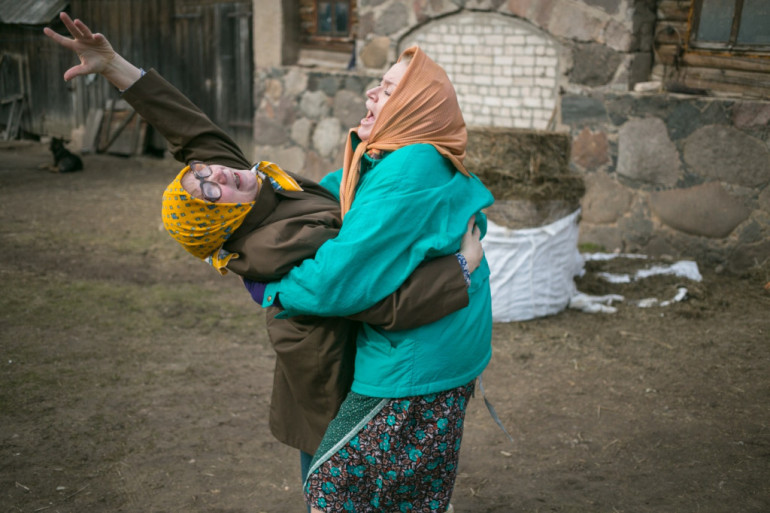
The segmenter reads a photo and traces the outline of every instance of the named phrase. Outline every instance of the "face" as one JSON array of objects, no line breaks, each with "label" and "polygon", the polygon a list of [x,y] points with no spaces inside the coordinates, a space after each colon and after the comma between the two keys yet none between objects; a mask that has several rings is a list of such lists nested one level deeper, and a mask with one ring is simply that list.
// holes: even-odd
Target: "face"
[{"label": "face", "polygon": [[[217,185],[221,193],[220,197],[213,202],[220,203],[247,203],[255,200],[259,189],[259,183],[255,174],[248,170],[237,170],[224,166],[214,164],[210,166],[200,165],[199,173],[204,174],[203,168],[207,167],[211,170],[211,174],[202,179],[197,178],[191,170],[182,177],[181,182],[186,191],[196,198],[205,199],[201,191],[201,180]],[[215,190],[215,187],[207,187]]]},{"label": "face", "polygon": [[408,66],[407,62],[402,61],[393,65],[385,74],[382,79],[380,84],[366,92],[367,99],[366,104],[368,111],[367,115],[361,121],[357,131],[358,135],[362,141],[367,141],[371,135],[372,129],[380,113],[404,75]]}]

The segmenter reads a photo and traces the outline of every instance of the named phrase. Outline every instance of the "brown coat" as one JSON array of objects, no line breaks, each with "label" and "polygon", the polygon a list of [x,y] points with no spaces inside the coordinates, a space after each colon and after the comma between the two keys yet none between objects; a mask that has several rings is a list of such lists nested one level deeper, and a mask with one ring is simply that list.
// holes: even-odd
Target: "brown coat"
[{"label": "brown coat", "polygon": [[[369,309],[349,318],[327,318],[304,316],[282,319],[274,318],[279,310],[271,307],[266,310],[268,333],[277,356],[270,413],[271,432],[282,442],[311,454],[315,452],[329,422],[335,415],[352,382],[355,339],[361,321],[390,330],[411,328],[432,322],[468,304],[468,296],[461,269],[453,255],[424,263],[398,290]],[[240,275],[259,281],[271,281],[281,276],[304,259],[312,257],[323,242],[336,236],[341,224],[338,200],[319,184],[290,173],[302,185],[303,191],[276,191],[270,187],[261,187],[256,203],[244,221],[225,245],[226,250],[239,253],[240,257],[229,262],[228,269]],[[122,94],[136,111],[167,139],[174,157],[182,163],[198,160],[247,170],[252,167],[233,140],[175,88],[154,71],[150,71]]]}]

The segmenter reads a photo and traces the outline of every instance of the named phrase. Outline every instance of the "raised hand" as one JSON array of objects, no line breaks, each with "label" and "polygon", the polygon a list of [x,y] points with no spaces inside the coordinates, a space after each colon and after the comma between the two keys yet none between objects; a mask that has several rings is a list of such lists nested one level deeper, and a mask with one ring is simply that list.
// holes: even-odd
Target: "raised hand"
[{"label": "raised hand", "polygon": [[62,12],[60,18],[72,36],[72,39],[65,37],[46,27],[43,32],[59,45],[76,53],[81,63],[70,68],[64,73],[64,80],[68,81],[78,76],[94,73],[101,74],[119,89],[125,89],[141,76],[141,71],[121,57],[113,48],[105,36],[99,33],[92,33],[88,26],[79,19],[72,20],[66,13]]},{"label": "raised hand", "polygon": [[64,73],[64,79],[68,81],[77,76],[93,73],[103,73],[108,65],[117,55],[107,39],[101,34],[93,34],[89,28],[79,19],[73,21],[66,13],[62,12],[60,18],[74,39],[67,38],[55,32],[48,27],[44,28],[44,33],[60,45],[76,53],[80,60],[81,64],[70,68]]}]

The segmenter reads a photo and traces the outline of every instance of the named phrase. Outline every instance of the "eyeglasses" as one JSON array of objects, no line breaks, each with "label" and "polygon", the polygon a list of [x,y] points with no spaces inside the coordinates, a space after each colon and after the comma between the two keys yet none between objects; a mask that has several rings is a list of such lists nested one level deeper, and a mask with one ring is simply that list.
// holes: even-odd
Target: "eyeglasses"
[{"label": "eyeglasses", "polygon": [[204,180],[211,176],[213,172],[209,166],[200,161],[191,161],[189,166],[195,178],[199,180],[201,193],[204,199],[210,202],[215,202],[221,198],[222,192],[220,187],[217,183]]}]

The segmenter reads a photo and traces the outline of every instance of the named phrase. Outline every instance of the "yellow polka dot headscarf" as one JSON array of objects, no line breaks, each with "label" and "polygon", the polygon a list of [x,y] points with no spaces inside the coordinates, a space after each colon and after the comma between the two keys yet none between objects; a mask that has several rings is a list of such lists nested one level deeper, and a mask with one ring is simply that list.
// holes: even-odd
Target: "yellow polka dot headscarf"
[{"label": "yellow polka dot headscarf", "polygon": [[255,202],[243,203],[214,203],[193,197],[182,187],[181,178],[190,170],[187,165],[167,187],[163,194],[162,205],[162,220],[167,232],[189,252],[200,259],[209,261],[221,274],[226,274],[226,265],[231,259],[239,257],[237,253],[228,253],[220,248],[241,224]]}]

